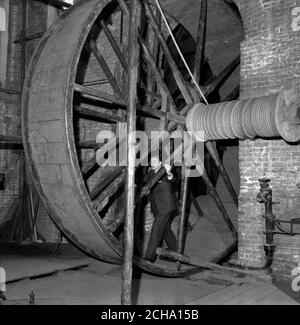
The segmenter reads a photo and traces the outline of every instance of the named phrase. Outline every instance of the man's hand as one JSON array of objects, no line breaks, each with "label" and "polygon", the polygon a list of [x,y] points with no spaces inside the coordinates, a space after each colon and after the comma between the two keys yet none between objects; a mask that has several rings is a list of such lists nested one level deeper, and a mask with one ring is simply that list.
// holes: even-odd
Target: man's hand
[{"label": "man's hand", "polygon": [[171,166],[169,164],[165,164],[164,167],[166,170],[166,172],[169,176],[171,173]]},{"label": "man's hand", "polygon": [[169,164],[165,164],[164,167],[166,170],[167,176],[170,181],[173,177],[173,173],[172,175],[171,168],[172,168]]}]

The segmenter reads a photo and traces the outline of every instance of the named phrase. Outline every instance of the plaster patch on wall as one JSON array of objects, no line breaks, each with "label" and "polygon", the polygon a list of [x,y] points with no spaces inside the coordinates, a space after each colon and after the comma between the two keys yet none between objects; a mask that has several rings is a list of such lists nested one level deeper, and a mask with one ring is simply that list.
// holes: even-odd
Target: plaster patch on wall
[{"label": "plaster patch on wall", "polygon": [[293,31],[296,32],[296,31],[300,31],[300,7],[295,7],[294,9],[293,7],[292,14],[292,22],[291,26]]},{"label": "plaster patch on wall", "polygon": [[6,12],[4,8],[0,7],[0,32],[6,31]]},{"label": "plaster patch on wall", "polygon": [[260,4],[263,9],[267,9],[272,7],[272,5],[277,4],[279,4],[280,0],[259,0]]}]

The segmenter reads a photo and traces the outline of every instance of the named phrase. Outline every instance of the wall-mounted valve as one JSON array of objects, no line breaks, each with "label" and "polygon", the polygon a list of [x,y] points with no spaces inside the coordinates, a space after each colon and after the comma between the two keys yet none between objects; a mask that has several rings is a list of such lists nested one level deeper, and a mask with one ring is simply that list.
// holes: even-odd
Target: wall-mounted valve
[{"label": "wall-mounted valve", "polygon": [[257,196],[257,202],[264,204],[265,208],[265,212],[264,214],[266,230],[265,229],[266,238],[266,242],[264,246],[264,251],[265,249],[267,259],[271,264],[275,248],[274,239],[275,221],[276,217],[273,212],[272,190],[270,186],[270,179],[263,178],[259,180],[260,184],[260,190]]},{"label": "wall-mounted valve", "polygon": [[[265,208],[265,212],[263,216],[265,219],[265,223],[266,229],[264,233],[266,234],[266,243],[264,247],[268,261],[271,263],[273,255],[275,250],[274,237],[275,234],[294,236],[300,234],[294,231],[294,226],[300,224],[300,218],[297,218],[289,220],[282,220],[275,217],[277,216],[273,214],[273,205],[278,202],[273,202],[272,197],[272,189],[270,186],[270,179],[264,178],[259,180],[260,186],[260,190],[256,198],[258,202],[264,204]],[[290,230],[286,230],[281,227],[282,224],[287,224],[290,226]]]}]

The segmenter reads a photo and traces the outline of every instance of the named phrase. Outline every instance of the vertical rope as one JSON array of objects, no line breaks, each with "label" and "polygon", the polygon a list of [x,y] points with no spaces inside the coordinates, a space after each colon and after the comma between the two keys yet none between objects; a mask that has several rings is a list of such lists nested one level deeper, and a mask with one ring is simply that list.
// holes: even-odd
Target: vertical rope
[{"label": "vertical rope", "polygon": [[197,82],[186,61],[182,53],[176,40],[169,24],[161,6],[159,2],[159,0],[155,0],[158,8],[162,16],[162,17],[174,44],[185,66],[189,74],[199,93],[203,99],[206,105],[208,105],[208,102],[205,96]]}]

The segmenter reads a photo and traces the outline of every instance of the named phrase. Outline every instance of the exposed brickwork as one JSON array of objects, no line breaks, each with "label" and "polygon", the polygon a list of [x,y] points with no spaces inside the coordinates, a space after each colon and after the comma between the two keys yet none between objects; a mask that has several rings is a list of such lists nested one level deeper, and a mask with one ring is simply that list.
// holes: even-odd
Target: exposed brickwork
[{"label": "exposed brickwork", "polygon": [[[294,85],[299,86],[300,76],[298,72],[300,68],[300,33],[292,30],[292,9],[300,6],[300,1],[288,0],[265,1],[261,0],[237,0],[243,18],[245,38],[241,46],[241,98],[257,97],[277,92],[282,88]],[[263,262],[264,256],[263,245],[265,241],[264,230],[264,221],[261,215],[263,211],[262,206],[255,201],[259,188],[258,179],[266,176],[272,180],[271,185],[273,189],[274,201],[279,201],[280,205],[275,205],[275,211],[279,217],[288,220],[299,216],[300,206],[300,192],[296,184],[300,182],[300,145],[290,145],[280,140],[262,140],[250,141],[240,141],[240,166],[241,182],[239,214],[239,257],[242,263],[257,265]],[[277,246],[273,265],[273,269],[279,277],[290,277],[292,268],[298,265],[300,254],[300,236],[292,238],[276,234],[275,238]]]},{"label": "exposed brickwork", "polygon": [[[12,42],[20,35],[21,25],[21,10],[20,1],[16,0],[11,0],[9,8],[9,19],[8,23],[9,33],[8,43],[7,64],[5,88],[20,90],[20,78],[21,74],[20,63],[20,47]],[[6,187],[5,191],[0,191],[0,223],[4,216],[8,205],[10,204],[14,197],[18,196],[18,169],[19,171],[18,155],[12,150],[3,146],[0,152],[0,171],[6,173]],[[16,135],[20,133],[20,108],[18,95],[2,94],[0,96],[0,130],[1,134]]]},{"label": "exposed brickwork", "polygon": [[[8,31],[9,33],[7,57],[7,69],[6,78],[4,86],[9,89],[20,90],[22,82],[22,71],[21,46],[13,42],[21,36],[22,28],[22,8],[20,0],[11,0],[9,10],[9,26]],[[19,194],[19,155],[9,147],[2,146],[0,152],[0,171],[6,173],[6,186],[5,191],[0,191],[0,223],[5,220],[7,209],[11,203]],[[20,135],[20,101],[19,96],[15,95],[0,93],[0,134],[16,135]],[[47,6],[37,1],[27,1],[27,23],[26,34],[29,35],[45,31],[47,27]],[[50,219],[42,205],[39,210],[38,222],[38,230],[47,241],[57,241],[59,232]],[[27,66],[38,41],[37,39],[26,43],[26,64]]]}]

